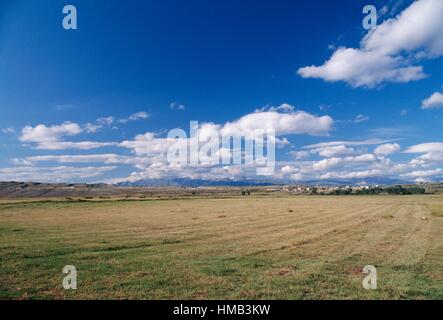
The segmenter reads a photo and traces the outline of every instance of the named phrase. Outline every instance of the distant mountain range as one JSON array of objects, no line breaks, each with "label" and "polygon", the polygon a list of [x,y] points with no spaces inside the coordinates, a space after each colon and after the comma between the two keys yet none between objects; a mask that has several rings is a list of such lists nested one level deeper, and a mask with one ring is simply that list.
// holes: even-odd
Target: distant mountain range
[{"label": "distant mountain range", "polygon": [[236,179],[207,180],[203,179],[179,178],[172,178],[170,179],[145,179],[134,181],[125,181],[114,184],[117,186],[124,187],[191,187],[232,186],[243,187],[250,186],[263,186],[291,184],[317,185],[387,185],[412,183],[414,182],[396,179],[380,178],[356,179],[342,180],[324,180],[300,182],[277,180],[268,181],[262,180],[253,180],[244,178]]},{"label": "distant mountain range", "polygon": [[264,181],[251,180],[247,179],[231,180],[232,179],[216,180],[193,179],[187,178],[174,178],[172,179],[146,179],[135,181],[126,181],[115,184],[116,186],[127,187],[194,187],[199,187],[222,186],[260,186],[275,185],[280,183]]}]

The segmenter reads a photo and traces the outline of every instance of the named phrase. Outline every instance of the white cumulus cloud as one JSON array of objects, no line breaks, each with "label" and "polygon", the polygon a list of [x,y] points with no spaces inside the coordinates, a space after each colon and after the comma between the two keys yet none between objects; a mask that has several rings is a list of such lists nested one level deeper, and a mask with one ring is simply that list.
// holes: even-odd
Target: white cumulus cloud
[{"label": "white cumulus cloud", "polygon": [[41,124],[34,127],[28,125],[23,128],[20,135],[19,140],[24,143],[36,143],[36,149],[56,150],[71,149],[80,149],[85,150],[98,148],[108,146],[115,145],[115,143],[107,142],[103,142],[83,141],[77,142],[63,141],[63,138],[67,136],[74,136],[83,132],[83,130],[78,124],[67,121],[59,125],[45,126],[47,125]]},{"label": "white cumulus cloud", "polygon": [[25,126],[22,130],[21,135],[19,139],[23,142],[35,142],[39,143],[46,142],[53,142],[59,140],[61,137],[66,135],[71,136],[79,134],[83,131],[78,124],[67,121],[59,125],[48,126],[41,124],[35,127],[29,126]]},{"label": "white cumulus cloud", "polygon": [[443,94],[439,92],[436,92],[426,99],[422,101],[422,109],[441,108],[443,108]]},{"label": "white cumulus cloud", "polygon": [[150,115],[146,112],[142,111],[143,112],[138,112],[130,115],[129,117],[120,119],[117,121],[120,123],[127,123],[130,121],[135,121],[144,119],[148,119]]},{"label": "white cumulus cloud", "polygon": [[439,152],[443,152],[443,142],[432,142],[428,143],[425,143],[411,146],[407,148],[405,152],[408,153],[420,153]]},{"label": "white cumulus cloud", "polygon": [[400,151],[401,149],[400,145],[396,143],[387,143],[389,144],[384,144],[377,147],[374,151],[375,154],[380,155],[388,155]]},{"label": "white cumulus cloud", "polygon": [[415,65],[420,59],[438,57],[443,54],[443,0],[421,0],[414,2],[396,17],[385,21],[369,32],[362,40],[359,49],[339,47],[324,64],[319,66],[314,65],[301,68],[297,71],[303,78],[319,78],[330,82],[344,81],[354,87],[374,87],[383,82],[408,82],[422,79],[426,76],[421,65]]},{"label": "white cumulus cloud", "polygon": [[292,134],[306,134],[316,136],[327,135],[332,129],[334,122],[330,116],[316,116],[303,111],[296,111],[285,113],[274,111],[261,111],[248,114],[235,121],[226,123],[221,129],[223,134],[235,136],[248,136],[255,130],[263,130],[274,129],[277,136]]}]

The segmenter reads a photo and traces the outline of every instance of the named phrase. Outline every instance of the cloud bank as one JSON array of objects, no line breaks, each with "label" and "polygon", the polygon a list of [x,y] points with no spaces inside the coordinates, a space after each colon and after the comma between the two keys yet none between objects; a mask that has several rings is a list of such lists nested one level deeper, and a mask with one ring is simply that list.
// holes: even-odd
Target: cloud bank
[{"label": "cloud bank", "polygon": [[417,64],[421,60],[443,56],[443,2],[439,0],[420,0],[413,3],[396,17],[386,20],[375,29],[367,33],[361,41],[359,48],[338,48],[329,59],[319,66],[312,65],[300,68],[297,73],[304,78],[318,78],[330,82],[343,81],[354,87],[374,87],[384,82],[407,82],[419,80],[426,77],[423,67]]}]

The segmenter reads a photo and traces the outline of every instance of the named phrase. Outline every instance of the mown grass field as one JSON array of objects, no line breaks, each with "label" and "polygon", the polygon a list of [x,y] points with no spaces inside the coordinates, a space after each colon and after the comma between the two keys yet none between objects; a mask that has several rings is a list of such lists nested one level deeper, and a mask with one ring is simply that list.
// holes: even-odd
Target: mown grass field
[{"label": "mown grass field", "polygon": [[[79,202],[0,202],[0,299],[279,299],[443,299],[443,195],[427,195],[422,196],[323,196],[247,197],[227,199],[203,199]],[[363,276],[361,270],[364,265],[376,265],[378,274],[378,290],[364,290],[361,284]],[[64,265],[75,265],[78,271],[78,289],[73,292],[62,289],[63,269]]]}]

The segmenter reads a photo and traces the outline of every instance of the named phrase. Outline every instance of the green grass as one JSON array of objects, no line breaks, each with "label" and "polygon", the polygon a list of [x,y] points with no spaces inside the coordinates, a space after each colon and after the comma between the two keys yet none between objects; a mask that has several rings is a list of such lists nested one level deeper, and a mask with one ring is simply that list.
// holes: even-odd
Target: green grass
[{"label": "green grass", "polygon": [[433,215],[437,217],[443,217],[443,207],[438,207],[440,208],[435,208],[432,212]]},{"label": "green grass", "polygon": [[[439,213],[442,196],[368,197],[313,197],[206,199],[155,201],[51,201],[6,203],[0,204],[0,299],[300,299],[443,299],[443,220]],[[362,267],[369,264],[376,265],[378,274],[378,290],[362,289]],[[78,271],[78,289],[73,292],[62,289],[63,266],[75,265]]]}]

